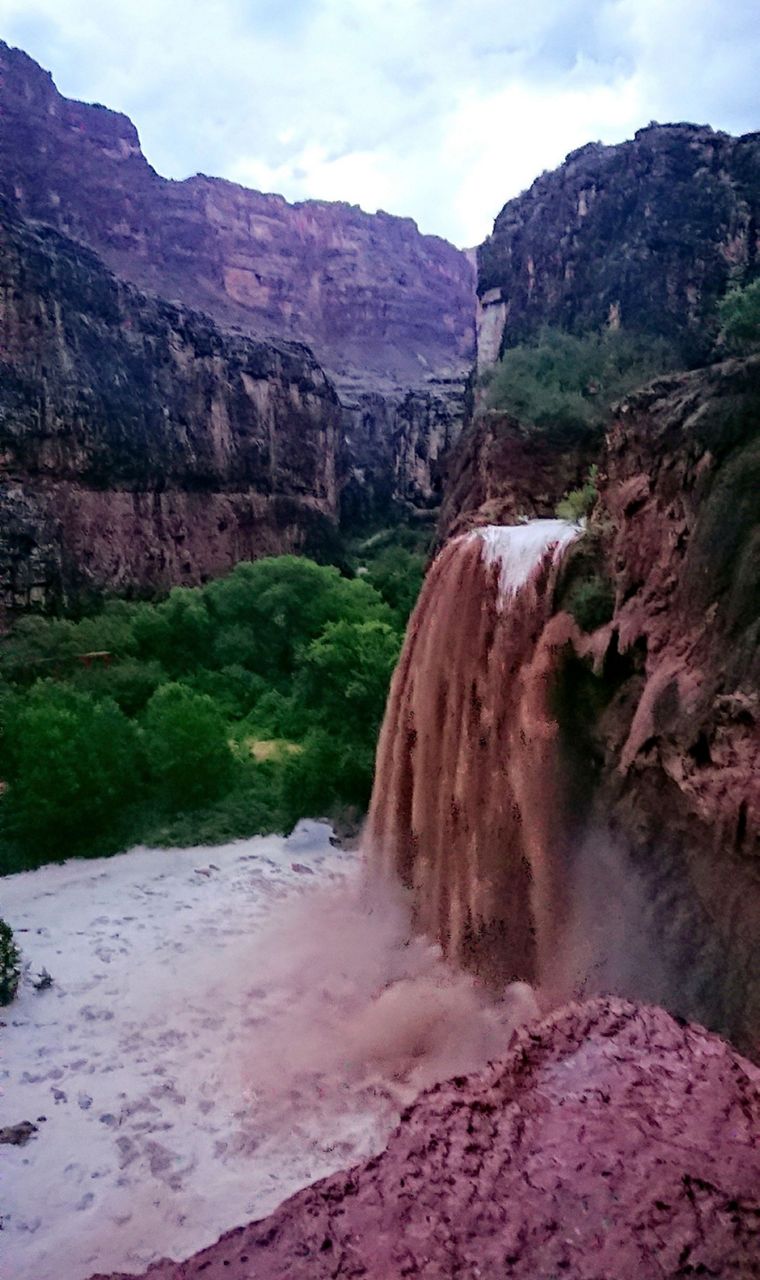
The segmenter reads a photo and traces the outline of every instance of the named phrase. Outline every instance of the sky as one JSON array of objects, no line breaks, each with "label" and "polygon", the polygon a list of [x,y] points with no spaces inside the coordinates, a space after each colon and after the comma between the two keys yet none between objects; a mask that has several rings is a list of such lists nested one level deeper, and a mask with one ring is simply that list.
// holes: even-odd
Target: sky
[{"label": "sky", "polygon": [[159,173],[179,179],[200,171],[294,199],[340,200],[415,218],[422,231],[442,235],[464,248],[483,241],[504,201],[524,190],[541,171],[557,166],[569,151],[591,140],[620,141],[651,121],[692,120],[739,134],[760,128],[760,0],[99,0],[0,0],[0,38],[20,47],[49,70],[62,93],[124,111],[137,125],[145,154]]}]

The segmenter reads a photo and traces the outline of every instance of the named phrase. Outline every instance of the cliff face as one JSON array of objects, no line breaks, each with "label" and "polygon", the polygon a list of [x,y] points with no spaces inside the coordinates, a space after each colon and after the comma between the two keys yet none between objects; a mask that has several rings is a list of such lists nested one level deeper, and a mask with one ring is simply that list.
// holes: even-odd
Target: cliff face
[{"label": "cliff face", "polygon": [[338,513],[337,469],[342,415],[334,388],[305,346],[259,342],[220,332],[203,316],[145,296],[111,276],[96,255],[49,229],[32,229],[0,200],[0,327],[4,336],[0,368],[0,504],[0,593],[4,610],[49,604],[79,587],[146,588],[193,583],[223,571],[242,558],[297,549],[317,551],[332,537]]},{"label": "cliff face", "polygon": [[580,814],[585,789],[591,824],[602,825],[622,842],[648,886],[653,908],[701,1017],[755,1054],[760,1048],[760,992],[755,955],[760,926],[760,742],[759,723],[760,547],[757,494],[760,490],[760,356],[659,380],[622,403],[615,416],[602,460],[602,497],[588,536],[569,557],[565,604],[584,582],[606,578],[615,594],[611,622],[586,636],[564,640],[561,629],[547,639],[580,656],[567,659],[558,691],[558,703],[576,784],[575,809]]},{"label": "cliff face", "polygon": [[740,282],[756,269],[760,255],[760,133],[734,138],[705,127],[683,124],[648,127],[616,147],[592,143],[575,152],[555,171],[540,176],[527,192],[507,203],[495,221],[493,233],[478,251],[478,291],[480,302],[478,349],[480,367],[493,363],[504,349],[534,335],[542,325],[586,329],[611,324],[658,333],[681,344],[688,358],[698,360],[709,344],[715,304],[733,278]]},{"label": "cliff face", "polygon": [[448,458],[439,524],[439,536],[442,540],[471,528],[491,524],[515,524],[521,520],[553,516],[558,502],[567,491],[582,484],[598,449],[590,438],[585,442],[576,440],[567,448],[560,449],[543,434],[505,413],[491,411],[478,415],[468,426]]},{"label": "cliff face", "polygon": [[234,1230],[186,1262],[162,1261],[149,1269],[145,1280],[324,1280],[341,1275],[383,1280],[401,1276],[422,1280],[505,1275],[523,1280],[564,1274],[582,1280],[605,1276],[634,1280],[690,1275],[750,1276],[757,1258],[757,1186],[760,1164],[755,1137],[760,1115],[758,1072],[723,1043],[697,1027],[680,1027],[662,1011],[606,999],[569,1007],[520,1033],[508,1054],[480,1073],[435,1086],[407,1109],[385,1153],[300,1192],[264,1220]]},{"label": "cliff face", "polygon": [[[412,220],[381,213],[370,215],[351,205],[313,201],[290,206],[281,196],[262,194],[201,174],[180,183],[160,178],[142,155],[135,126],[122,114],[62,98],[49,75],[25,55],[0,43],[0,189],[25,217],[45,222],[93,248],[117,275],[146,291],[210,314],[218,324],[260,338],[278,337],[308,343],[338,387],[347,409],[346,471],[356,484],[367,475],[366,506],[374,484],[405,500],[429,502],[435,496],[435,464],[442,437],[452,438],[461,423],[461,401],[441,391],[440,383],[463,383],[474,351],[474,278],[468,258],[441,238],[421,235]],[[369,412],[378,426],[377,448],[369,448],[363,422]],[[353,440],[362,441],[358,456],[350,451]],[[434,400],[432,435],[427,403]],[[410,472],[405,464],[410,452],[415,460]]]}]

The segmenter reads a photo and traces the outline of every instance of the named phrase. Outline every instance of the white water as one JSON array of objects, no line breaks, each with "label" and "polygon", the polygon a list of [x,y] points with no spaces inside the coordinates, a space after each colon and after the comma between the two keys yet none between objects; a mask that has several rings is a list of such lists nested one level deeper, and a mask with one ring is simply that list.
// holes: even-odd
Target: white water
[{"label": "white water", "polygon": [[27,979],[16,1002],[3,1013],[0,1126],[37,1121],[40,1132],[24,1147],[2,1147],[3,1280],[81,1280],[98,1270],[141,1271],[158,1256],[185,1258],[233,1226],[264,1215],[299,1187],[382,1148],[404,1103],[433,1080],[471,1069],[505,1049],[513,1023],[532,1012],[530,996],[516,990],[498,1009],[481,997],[471,978],[448,972],[434,947],[410,936],[403,902],[360,897],[358,859],[330,847],[328,827],[305,822],[289,841],[270,836],[207,849],[137,850],[116,857],[51,866],[0,880],[0,913],[8,919],[34,972],[47,967],[55,985],[38,993]]},{"label": "white water", "polygon": [[485,526],[472,532],[468,537],[479,538],[483,543],[483,559],[487,565],[497,564],[499,568],[499,583],[501,599],[505,601],[516,594],[525,584],[548,550],[553,547],[553,561],[557,562],[566,547],[581,533],[581,527],[571,522],[555,519],[536,519],[523,524],[510,526],[494,525]]}]

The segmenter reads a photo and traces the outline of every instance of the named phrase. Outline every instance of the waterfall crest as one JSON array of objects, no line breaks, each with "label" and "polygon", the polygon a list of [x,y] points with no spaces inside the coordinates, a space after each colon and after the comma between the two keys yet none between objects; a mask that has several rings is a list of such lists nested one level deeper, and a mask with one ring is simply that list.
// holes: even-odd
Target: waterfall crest
[{"label": "waterfall crest", "polygon": [[562,893],[555,886],[548,850],[554,848],[561,805],[553,803],[557,730],[548,704],[553,647],[539,642],[549,617],[557,566],[579,527],[559,520],[536,520],[520,526],[489,526],[455,538],[443,548],[430,570],[412,618],[392,685],[378,749],[375,783],[363,845],[371,865],[382,874],[398,877],[411,892],[416,927],[440,942],[447,956],[476,970],[491,982],[540,979],[548,922]]}]

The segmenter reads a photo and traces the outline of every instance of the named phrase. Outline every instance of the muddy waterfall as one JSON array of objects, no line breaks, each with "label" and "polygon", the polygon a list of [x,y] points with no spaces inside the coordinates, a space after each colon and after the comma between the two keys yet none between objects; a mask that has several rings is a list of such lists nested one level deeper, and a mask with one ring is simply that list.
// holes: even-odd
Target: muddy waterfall
[{"label": "muddy waterfall", "polygon": [[409,627],[405,646],[394,680],[379,748],[375,788],[365,841],[369,858],[412,889],[417,926],[441,942],[446,954],[497,980],[535,980],[546,974],[548,938],[561,913],[561,893],[552,856],[559,805],[552,804],[556,735],[548,705],[546,659],[536,651],[548,614],[555,571],[563,550],[579,532],[571,523],[541,519],[521,526],[491,526],[453,539],[437,558]]}]

